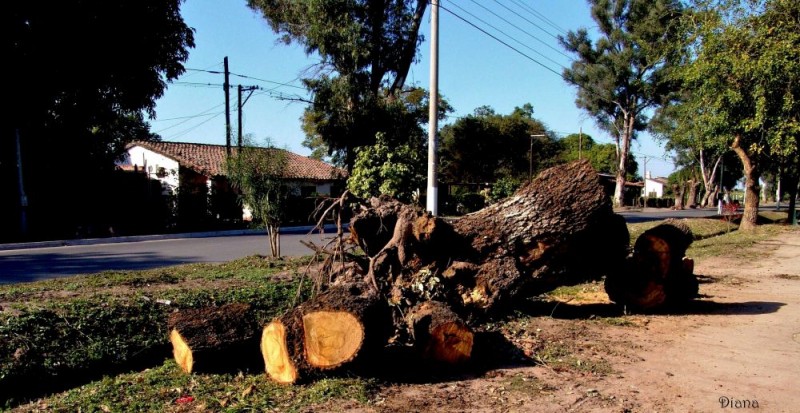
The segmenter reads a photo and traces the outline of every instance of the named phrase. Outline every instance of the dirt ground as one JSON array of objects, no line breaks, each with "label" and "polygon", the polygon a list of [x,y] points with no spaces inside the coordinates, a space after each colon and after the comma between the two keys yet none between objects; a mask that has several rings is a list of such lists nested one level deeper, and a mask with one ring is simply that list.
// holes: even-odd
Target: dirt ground
[{"label": "dirt ground", "polygon": [[[701,281],[701,298],[678,313],[614,316],[621,311],[606,301],[601,285],[584,299],[529,310],[533,317],[523,317],[498,328],[512,346],[504,346],[488,341],[488,352],[508,353],[510,347],[522,354],[506,357],[507,365],[480,374],[393,385],[382,390],[372,406],[355,410],[386,412],[687,412],[745,411],[800,412],[800,230],[786,232],[732,258],[714,258],[697,261],[695,271]],[[332,410],[349,409],[345,406],[331,406]]]}]

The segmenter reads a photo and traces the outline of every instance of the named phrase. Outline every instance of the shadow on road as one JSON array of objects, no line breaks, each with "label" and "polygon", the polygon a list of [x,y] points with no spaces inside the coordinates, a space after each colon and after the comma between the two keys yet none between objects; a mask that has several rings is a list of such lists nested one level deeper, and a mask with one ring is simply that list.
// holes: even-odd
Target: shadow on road
[{"label": "shadow on road", "polygon": [[93,253],[75,254],[51,253],[31,255],[20,254],[0,256],[0,284],[27,282],[35,281],[70,275],[95,273],[108,270],[137,270],[174,265],[190,262],[195,257],[188,257],[180,259],[169,258],[156,253],[145,252],[137,253]]}]

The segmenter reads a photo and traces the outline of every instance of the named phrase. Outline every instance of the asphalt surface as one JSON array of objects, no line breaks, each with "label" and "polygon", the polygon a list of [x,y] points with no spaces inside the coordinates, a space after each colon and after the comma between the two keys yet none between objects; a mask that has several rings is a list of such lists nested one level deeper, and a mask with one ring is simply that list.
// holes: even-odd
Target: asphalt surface
[{"label": "asphalt surface", "polygon": [[[270,254],[268,239],[266,235],[237,235],[216,237],[149,240],[144,241],[17,249],[0,251],[0,284],[34,281],[78,274],[93,273],[109,270],[138,270],[190,263],[215,262],[223,262],[258,254],[266,256]],[[300,243],[300,240],[309,240],[319,244],[325,238],[329,239],[332,234],[299,235],[298,234],[281,235],[281,253],[285,256],[297,256],[308,255],[311,251]]]},{"label": "asphalt surface", "polygon": [[[107,270],[137,270],[189,263],[214,262],[223,262],[258,254],[267,256],[270,252],[266,235],[254,235],[250,233],[236,235],[210,236],[219,234],[185,234],[161,236],[90,240],[62,241],[12,245],[0,244],[0,284],[34,281],[71,275],[101,272]],[[669,218],[689,218],[708,217],[716,215],[716,208],[678,210],[648,209],[618,212],[630,223],[644,222]],[[281,235],[281,254],[290,257],[308,255],[311,251],[300,243],[301,240],[310,240],[318,244],[325,239],[330,239],[331,235],[307,235],[308,228],[294,228]]]}]

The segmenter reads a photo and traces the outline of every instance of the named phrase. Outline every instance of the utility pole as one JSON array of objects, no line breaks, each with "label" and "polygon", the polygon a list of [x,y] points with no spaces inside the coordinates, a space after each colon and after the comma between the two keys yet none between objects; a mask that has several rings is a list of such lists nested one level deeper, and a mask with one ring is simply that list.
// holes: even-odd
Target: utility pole
[{"label": "utility pole", "polygon": [[27,234],[27,214],[28,200],[24,190],[23,172],[22,163],[20,138],[19,129],[15,129],[16,157],[18,173],[18,188],[20,199],[20,235],[24,238]]},{"label": "utility pole", "polygon": [[224,83],[223,85],[225,97],[225,107],[226,129],[226,152],[229,157],[231,154],[231,135],[230,112],[230,95],[229,90],[230,86],[229,81],[229,71],[228,58],[226,55],[224,58]]},{"label": "utility pole", "polygon": [[[243,87],[242,85],[238,85],[237,89],[238,93],[238,148],[240,152],[243,145],[243,133],[242,118],[243,114],[242,110],[244,105],[248,99],[252,96],[252,92],[260,88],[256,86],[251,86]],[[250,92],[243,102],[242,95],[243,91]]]},{"label": "utility pole", "polygon": [[439,54],[438,50],[439,42],[439,0],[431,0],[431,34],[430,57],[430,81],[429,114],[428,153],[427,198],[427,210],[434,216],[438,215],[438,179],[437,140],[438,118],[438,60]]},{"label": "utility pole", "polygon": [[533,143],[533,138],[536,137],[545,137],[548,135],[542,134],[531,134],[530,136],[530,140],[529,161],[529,182],[532,182],[533,165],[532,161]]}]

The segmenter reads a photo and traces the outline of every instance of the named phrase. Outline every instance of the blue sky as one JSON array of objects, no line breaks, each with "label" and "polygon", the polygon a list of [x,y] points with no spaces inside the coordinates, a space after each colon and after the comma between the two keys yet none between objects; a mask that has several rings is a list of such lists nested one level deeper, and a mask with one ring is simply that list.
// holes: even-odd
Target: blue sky
[{"label": "blue sky", "polygon": [[[514,108],[530,102],[534,108],[534,116],[561,136],[582,130],[601,143],[611,143],[609,135],[599,130],[591,119],[574,105],[575,89],[564,82],[558,75],[570,63],[554,36],[582,27],[594,28],[588,5],[584,0],[443,0],[441,5],[451,11],[440,10],[440,57],[439,90],[455,109],[449,121],[473,112],[475,108],[485,105],[491,106],[499,113],[510,113]],[[181,9],[185,22],[195,30],[196,47],[192,49],[186,67],[191,69],[169,87],[162,98],[157,101],[157,118],[151,121],[152,130],[168,141],[225,144],[224,94],[222,88],[223,76],[197,70],[223,71],[222,60],[228,55],[230,72],[248,77],[231,76],[231,84],[262,87],[247,102],[243,111],[243,131],[260,141],[269,138],[274,145],[305,155],[311,151],[301,145],[304,137],[299,120],[305,104],[279,100],[276,95],[304,95],[297,79],[312,69],[318,58],[306,55],[300,46],[279,43],[264,19],[247,7],[244,0],[186,0]],[[643,133],[632,146],[643,174],[644,155],[648,156],[647,168],[655,176],[667,176],[674,168],[660,143]],[[412,66],[407,83],[427,88],[429,76],[429,7],[422,30],[426,38],[419,51],[419,62]],[[528,56],[523,56],[461,20],[452,13],[463,17]],[[231,93],[231,122],[236,125],[236,90]]]}]

